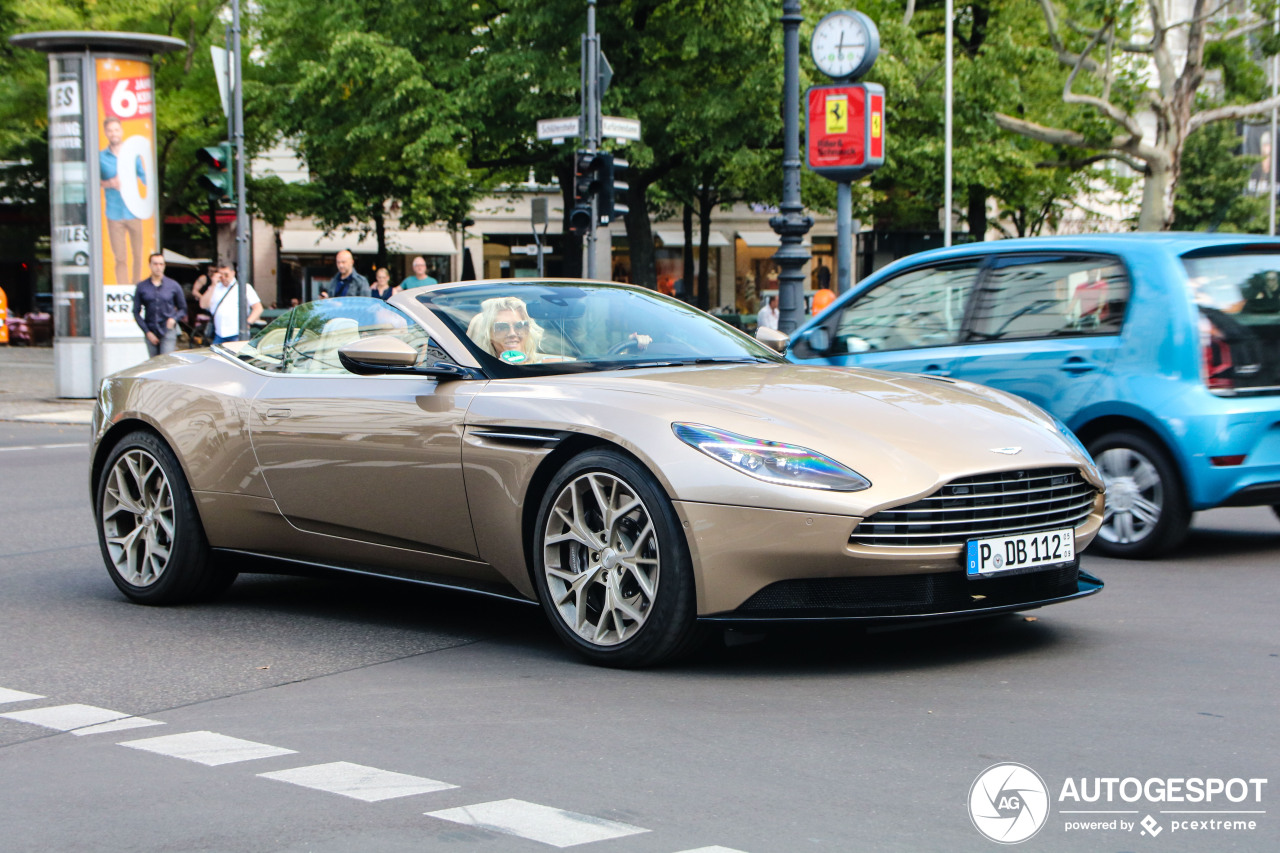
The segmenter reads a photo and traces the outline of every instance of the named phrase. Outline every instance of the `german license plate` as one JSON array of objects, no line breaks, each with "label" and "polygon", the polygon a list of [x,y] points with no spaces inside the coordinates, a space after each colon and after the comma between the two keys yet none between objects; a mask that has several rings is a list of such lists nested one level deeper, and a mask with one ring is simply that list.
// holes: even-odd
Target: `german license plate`
[{"label": "german license plate", "polygon": [[967,575],[971,578],[1070,562],[1075,559],[1074,546],[1074,529],[1069,528],[1058,530],[1012,536],[968,540],[966,552]]}]

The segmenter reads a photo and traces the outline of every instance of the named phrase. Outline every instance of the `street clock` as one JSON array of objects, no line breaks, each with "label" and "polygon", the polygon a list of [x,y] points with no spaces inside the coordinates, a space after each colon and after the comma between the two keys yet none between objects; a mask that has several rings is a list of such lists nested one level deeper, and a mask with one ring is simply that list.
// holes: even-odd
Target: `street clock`
[{"label": "street clock", "polygon": [[833,79],[840,80],[858,77],[868,72],[877,58],[879,49],[879,32],[871,18],[860,12],[843,10],[828,14],[816,25],[811,40],[811,50],[814,61],[819,70]]}]

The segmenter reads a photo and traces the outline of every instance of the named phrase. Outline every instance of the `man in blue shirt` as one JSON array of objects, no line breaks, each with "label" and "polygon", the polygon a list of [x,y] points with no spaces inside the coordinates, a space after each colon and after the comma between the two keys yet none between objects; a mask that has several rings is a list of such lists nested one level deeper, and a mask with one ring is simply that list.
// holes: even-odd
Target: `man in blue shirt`
[{"label": "man in blue shirt", "polygon": [[166,264],[162,252],[152,253],[149,259],[151,277],[137,283],[133,300],[133,313],[135,320],[146,335],[148,354],[153,356],[171,353],[176,348],[177,324],[187,317],[185,296],[181,287],[176,281],[164,275]]},{"label": "man in blue shirt", "polygon": [[412,261],[413,274],[402,281],[398,289],[399,293],[413,288],[437,284],[437,279],[427,274],[427,266],[424,256],[415,256]]},{"label": "man in blue shirt", "polygon": [[338,271],[331,281],[326,289],[332,297],[352,296],[371,296],[371,290],[368,280],[362,275],[355,271],[353,254],[348,250],[339,250],[334,261]]},{"label": "man in blue shirt", "polygon": [[[141,276],[141,258],[143,235],[143,221],[134,216],[126,204],[120,190],[121,184],[119,174],[118,154],[124,140],[122,125],[117,118],[107,118],[103,123],[103,129],[108,141],[108,147],[100,152],[99,170],[100,184],[104,191],[105,211],[109,241],[115,261],[115,281],[106,283],[120,284],[138,280]],[[145,168],[142,158],[138,156],[134,171],[139,181],[146,185]],[[128,262],[126,239],[132,252],[132,266]]]}]

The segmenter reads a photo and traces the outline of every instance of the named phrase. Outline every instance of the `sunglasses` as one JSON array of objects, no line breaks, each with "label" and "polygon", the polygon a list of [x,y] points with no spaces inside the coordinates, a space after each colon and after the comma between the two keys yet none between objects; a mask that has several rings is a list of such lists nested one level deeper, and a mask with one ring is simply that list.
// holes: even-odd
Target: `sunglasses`
[{"label": "sunglasses", "polygon": [[529,321],[521,320],[513,323],[500,321],[493,324],[493,331],[500,335],[505,335],[514,332],[521,335],[527,332],[529,325]]}]

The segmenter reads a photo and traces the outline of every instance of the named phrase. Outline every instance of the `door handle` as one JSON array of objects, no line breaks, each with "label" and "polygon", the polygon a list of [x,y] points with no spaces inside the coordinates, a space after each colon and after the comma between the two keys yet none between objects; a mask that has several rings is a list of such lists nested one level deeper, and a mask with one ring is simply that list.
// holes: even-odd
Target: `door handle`
[{"label": "door handle", "polygon": [[1058,368],[1063,371],[1074,374],[1078,374],[1087,372],[1098,369],[1099,365],[1078,356],[1071,356]]},{"label": "door handle", "polygon": [[287,408],[268,408],[263,416],[263,420],[271,420],[287,418],[291,416],[291,410]]},{"label": "door handle", "polygon": [[930,364],[923,368],[922,373],[927,375],[945,377],[950,376],[952,371],[943,369],[941,365],[935,364]]}]

